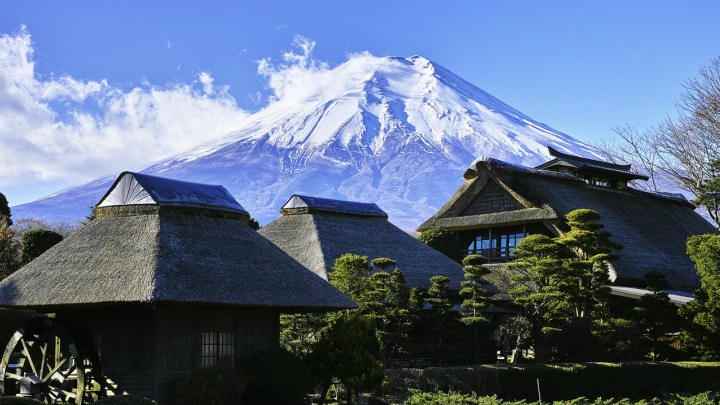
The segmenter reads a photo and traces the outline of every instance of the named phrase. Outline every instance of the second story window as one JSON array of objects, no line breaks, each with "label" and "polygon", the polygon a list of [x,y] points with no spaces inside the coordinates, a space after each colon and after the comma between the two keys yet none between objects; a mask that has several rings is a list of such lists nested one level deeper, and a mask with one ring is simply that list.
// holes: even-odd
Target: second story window
[{"label": "second story window", "polygon": [[467,249],[466,254],[481,254],[492,262],[502,262],[514,259],[513,251],[517,245],[527,234],[524,226],[502,228],[481,230],[477,232],[474,239],[470,241]]}]

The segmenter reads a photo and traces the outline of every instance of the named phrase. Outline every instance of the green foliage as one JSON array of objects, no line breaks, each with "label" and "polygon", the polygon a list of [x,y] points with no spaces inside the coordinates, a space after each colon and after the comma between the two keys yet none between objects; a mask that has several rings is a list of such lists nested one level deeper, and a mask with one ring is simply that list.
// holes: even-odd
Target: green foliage
[{"label": "green foliage", "polygon": [[323,333],[311,352],[307,357],[308,362],[322,388],[321,401],[324,399],[331,385],[336,382],[342,383],[346,390],[347,403],[351,405],[353,394],[362,391],[377,392],[385,381],[384,367],[379,360],[381,344],[372,320],[356,312],[341,316],[333,320],[330,325]]},{"label": "green foliage", "polygon": [[608,398],[629,398],[633,400],[653,398],[666,393],[680,393],[684,396],[711,391],[720,392],[720,363],[627,362],[623,363],[602,363],[527,365],[479,365],[471,367],[454,367],[418,369],[393,369],[387,371],[389,380],[385,390],[392,398],[405,398],[410,396],[410,390],[415,389],[424,392],[454,392],[470,395],[474,393],[479,397],[496,395],[506,401],[537,401],[537,382],[539,378],[543,403],[576,400],[581,397],[590,398],[606,398],[604,403],[613,404]]},{"label": "green foliage", "polygon": [[297,356],[283,349],[275,349],[257,353],[250,359],[249,372],[249,380],[243,398],[243,402],[258,405],[293,404],[300,404],[307,394],[313,391],[315,384],[315,378],[302,360]]},{"label": "green foliage", "polygon": [[129,395],[114,395],[116,396],[107,397],[100,400],[94,403],[96,405],[153,405],[157,403],[144,397]]},{"label": "green foliage", "polygon": [[524,308],[527,319],[532,323],[536,361],[543,362],[548,349],[549,337],[549,327],[555,322],[566,317],[565,312],[567,308],[565,301],[568,297],[564,294],[568,285],[574,282],[568,277],[566,268],[562,259],[566,256],[561,245],[545,235],[536,234],[526,237],[517,245],[515,250],[516,262],[507,264],[507,269],[512,272],[511,278],[518,286],[508,291],[516,304]]},{"label": "green foliage", "polygon": [[462,303],[464,310],[461,314],[460,322],[472,328],[473,334],[474,357],[475,363],[479,363],[481,342],[480,335],[480,325],[488,322],[490,320],[483,314],[491,305],[488,299],[488,293],[485,287],[488,283],[483,277],[489,274],[491,271],[483,265],[489,261],[481,255],[468,255],[463,260],[465,281],[461,281],[461,287],[460,294],[464,299]]},{"label": "green foliage", "polygon": [[11,217],[11,212],[8,201],[3,193],[0,193],[0,217],[6,217],[9,225],[11,226],[13,223]]},{"label": "green foliage", "polygon": [[452,233],[447,231],[441,227],[433,227],[435,228],[430,228],[422,232],[419,236],[419,240],[436,250],[444,254],[450,258],[460,263],[462,259],[462,249],[456,236]]},{"label": "green foliage", "polygon": [[365,303],[365,312],[369,318],[373,320],[382,343],[382,359],[385,364],[393,357],[399,357],[401,353],[407,351],[408,334],[413,325],[418,320],[420,305],[419,292],[415,289],[409,289],[405,287],[406,281],[404,275],[400,269],[396,268],[392,273],[381,270],[371,275],[369,288],[365,296],[361,301]]},{"label": "green foliage", "polygon": [[667,334],[678,331],[680,327],[680,319],[677,307],[670,302],[669,295],[662,290],[667,278],[662,274],[656,271],[650,271],[644,277],[646,281],[648,293],[642,296],[639,304],[634,313],[640,327],[644,334],[647,348],[649,352],[650,359],[655,361],[661,353],[659,352],[668,345],[660,342]]},{"label": "green foliage", "polygon": [[260,227],[259,222],[254,219],[253,217],[249,217],[248,221],[248,225],[254,230],[256,231],[260,229]]},{"label": "green foliage", "polygon": [[683,332],[683,340],[686,346],[696,353],[703,360],[720,359],[720,235],[697,235],[689,238],[687,244],[688,254],[695,264],[702,286],[694,293],[695,299],[683,307],[680,312],[686,322]]},{"label": "green foliage", "polygon": [[37,229],[29,231],[23,236],[21,246],[22,253],[21,256],[21,261],[26,264],[33,260],[58,243],[63,240],[62,235],[50,230]]},{"label": "green foliage", "polygon": [[45,403],[34,399],[29,398],[17,397],[0,397],[0,405],[32,405],[43,404]]},{"label": "green foliage", "polygon": [[301,357],[309,353],[313,345],[317,341],[320,331],[327,326],[327,315],[314,313],[300,313],[296,314],[282,314],[280,317],[280,326],[281,330],[280,339],[280,345],[294,354]]},{"label": "green foliage", "polygon": [[372,260],[371,262],[372,266],[379,268],[384,271],[388,268],[388,267],[393,266],[396,264],[395,260],[388,258],[383,257],[381,258],[377,258]]},{"label": "green foliage", "polygon": [[432,307],[427,316],[430,322],[434,339],[435,339],[435,354],[438,361],[438,366],[442,366],[442,360],[444,355],[448,350],[446,339],[453,333],[456,328],[458,320],[458,315],[457,311],[452,311],[452,305],[449,299],[449,286],[450,278],[443,276],[435,276],[430,278],[431,284],[427,292],[426,300]]},{"label": "green foliage", "polygon": [[15,240],[13,231],[8,222],[8,218],[4,216],[0,216],[0,279],[3,279],[17,270],[21,266],[20,255],[20,244]]},{"label": "green foliage", "polygon": [[[720,403],[720,393],[707,391],[696,395],[668,394],[661,397],[648,400],[642,399],[636,401],[628,398],[616,399],[612,398],[606,399],[599,398],[592,400],[583,397],[562,401],[553,401],[551,405],[704,405]],[[465,395],[457,393],[427,393],[413,390],[410,398],[404,402],[404,405],[531,405],[524,400],[517,401],[500,399],[496,395],[480,397],[473,395]]]},{"label": "green foliage", "polygon": [[368,264],[367,257],[354,254],[345,254],[336,259],[329,275],[329,280],[331,284],[347,295],[357,303],[361,310],[365,310],[365,303],[364,301],[365,295],[370,287],[370,282],[369,278],[370,272],[370,268]]},{"label": "green foliage", "polygon": [[573,288],[564,291],[570,298],[569,302],[573,304],[575,317],[597,317],[605,314],[610,291],[607,285],[609,276],[607,263],[618,260],[618,256],[611,254],[613,250],[622,249],[621,245],[612,241],[610,233],[603,230],[604,226],[600,223],[601,217],[597,212],[587,209],[578,209],[566,214],[567,223],[570,228],[568,232],[556,239],[556,241],[571,250],[573,254],[568,265],[570,271],[569,276],[579,281]]},{"label": "green foliage", "polygon": [[238,405],[247,383],[247,374],[233,367],[216,365],[210,367],[198,369],[187,376],[180,384],[177,391],[177,405],[194,405],[198,404],[211,405]]}]

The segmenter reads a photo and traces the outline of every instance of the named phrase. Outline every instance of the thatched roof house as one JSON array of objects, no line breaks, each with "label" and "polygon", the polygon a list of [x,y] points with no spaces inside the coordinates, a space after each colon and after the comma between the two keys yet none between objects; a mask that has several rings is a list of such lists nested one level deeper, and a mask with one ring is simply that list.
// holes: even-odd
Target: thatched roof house
[{"label": "thatched roof house", "polygon": [[[27,395],[43,395],[79,403],[107,391],[140,395],[153,399],[162,405],[172,405],[176,399],[175,388],[185,375],[201,367],[216,365],[237,365],[241,357],[279,346],[281,312],[328,311],[356,307],[353,301],[249,227],[249,215],[223,187],[189,183],[129,172],[124,172],[94,209],[95,219],[0,283],[0,306],[29,308],[56,313],[56,318],[33,320],[14,334],[5,351],[0,368],[0,385],[8,394],[25,389]],[[26,371],[34,371],[37,364],[50,364],[63,373],[22,385]],[[99,385],[83,377],[90,374]],[[73,364],[83,364],[80,368],[67,369]],[[71,354],[74,362],[66,361]]]},{"label": "thatched roof house", "polygon": [[0,306],[31,307],[52,310],[61,307],[129,303],[184,303],[276,308],[287,311],[328,310],[353,307],[353,302],[329,284],[315,275],[248,226],[249,215],[224,187],[189,183],[125,171],[117,180],[95,208],[96,219],[69,236],[51,249],[0,283]]},{"label": "thatched roof house", "polygon": [[699,279],[686,252],[685,241],[691,235],[718,232],[713,226],[694,211],[695,207],[681,195],[640,191],[627,186],[627,181],[647,178],[631,171],[629,167],[568,155],[549,149],[555,159],[535,168],[524,167],[489,158],[477,159],[464,174],[466,181],[455,194],[439,211],[420,226],[419,231],[440,226],[456,233],[466,253],[480,253],[497,263],[512,260],[512,249],[525,235],[539,233],[554,236],[566,231],[563,215],[580,208],[590,208],[601,214],[603,223],[615,240],[624,246],[618,253],[622,259],[612,264],[611,279],[616,285],[644,286],[643,277],[649,270],[657,270],[665,275],[672,288],[684,291],[692,291],[699,286]]},{"label": "thatched roof house", "polygon": [[443,275],[451,278],[451,287],[458,288],[463,278],[462,266],[444,255],[434,250],[389,222],[387,214],[375,204],[344,201],[297,195],[293,195],[281,209],[281,217],[260,229],[261,234],[325,280],[336,259],[347,252],[367,256],[370,260],[381,257],[387,257],[396,261],[397,265],[404,273],[408,286],[426,288],[430,285],[429,278],[436,275]]}]

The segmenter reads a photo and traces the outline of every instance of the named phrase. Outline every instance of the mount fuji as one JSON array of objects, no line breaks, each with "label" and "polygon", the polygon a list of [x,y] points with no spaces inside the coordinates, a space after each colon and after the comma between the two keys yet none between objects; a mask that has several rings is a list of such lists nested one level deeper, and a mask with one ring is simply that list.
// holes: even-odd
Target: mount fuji
[{"label": "mount fuji", "polygon": [[[405,230],[413,229],[445,203],[463,181],[462,172],[478,157],[487,156],[522,165],[534,166],[548,159],[547,146],[569,153],[592,158],[602,157],[592,147],[532,119],[437,64],[419,56],[404,58],[361,55],[317,76],[317,82],[305,84],[302,94],[276,98],[266,107],[251,116],[235,131],[184,153],[159,161],[137,170],[149,174],[195,182],[224,185],[261,225],[276,219],[281,206],[294,193],[323,197],[376,203],[388,213],[391,221]],[[99,200],[117,176],[112,175],[61,191],[33,202],[12,207],[14,218],[40,217],[50,220],[77,220],[89,214],[88,207]]]}]

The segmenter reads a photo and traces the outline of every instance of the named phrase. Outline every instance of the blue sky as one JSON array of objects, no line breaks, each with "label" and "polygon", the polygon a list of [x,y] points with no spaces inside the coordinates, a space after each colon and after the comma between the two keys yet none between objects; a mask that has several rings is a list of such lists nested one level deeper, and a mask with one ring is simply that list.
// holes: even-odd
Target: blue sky
[{"label": "blue sky", "polygon": [[13,205],[27,202],[63,188],[115,171],[111,161],[130,169],[195,146],[232,129],[241,119],[265,106],[272,91],[258,71],[258,60],[280,61],[298,34],[316,42],[312,57],[334,66],[347,60],[349,54],[367,51],[376,56],[421,55],[443,66],[538,121],[589,143],[614,136],[611,127],[628,123],[647,127],[674,113],[673,102],[681,90],[681,81],[694,76],[699,67],[720,53],[720,1],[598,1],[594,2],[384,1],[340,2],[318,1],[153,2],[85,1],[63,2],[6,2],[0,6],[0,189]]}]

